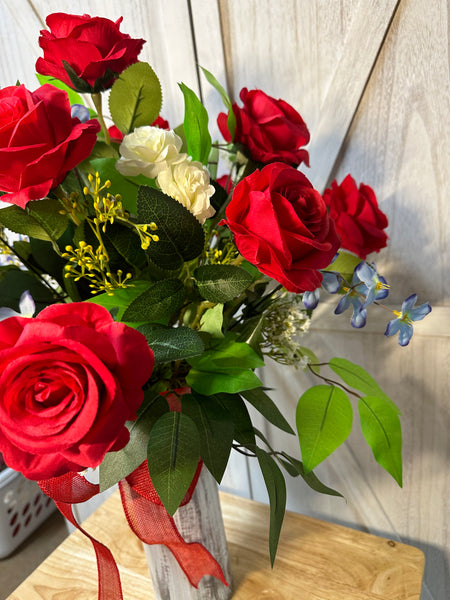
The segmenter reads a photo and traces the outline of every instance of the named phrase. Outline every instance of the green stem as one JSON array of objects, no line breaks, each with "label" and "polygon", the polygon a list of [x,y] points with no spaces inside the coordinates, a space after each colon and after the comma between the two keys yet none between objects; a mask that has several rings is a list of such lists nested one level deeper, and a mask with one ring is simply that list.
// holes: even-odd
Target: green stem
[{"label": "green stem", "polygon": [[91,95],[95,108],[96,108],[98,121],[99,121],[103,132],[106,144],[110,145],[111,143],[109,134],[108,129],[104,120],[102,110],[102,98],[101,93],[97,92],[92,94]]}]

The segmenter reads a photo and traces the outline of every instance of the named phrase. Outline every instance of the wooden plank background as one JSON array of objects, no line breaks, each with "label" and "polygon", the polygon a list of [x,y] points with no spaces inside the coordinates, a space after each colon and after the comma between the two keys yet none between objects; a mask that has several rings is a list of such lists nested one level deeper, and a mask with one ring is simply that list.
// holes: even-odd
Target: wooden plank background
[{"label": "wooden plank background", "polygon": [[[374,257],[382,273],[394,284],[390,296],[394,308],[413,291],[433,304],[433,313],[417,326],[411,346],[402,349],[383,335],[386,322],[384,311],[371,311],[366,330],[351,330],[346,316],[333,316],[333,306],[325,302],[316,312],[311,333],[303,340],[325,360],[337,355],[358,362],[372,373],[403,410],[405,478],[402,490],[375,464],[357,428],[349,440],[317,473],[344,493],[348,503],[311,493],[300,481],[289,481],[289,508],[420,546],[426,556],[425,580],[422,599],[445,600],[450,597],[449,464],[450,453],[449,374],[450,347],[449,174],[450,154],[448,33],[449,11],[448,0],[153,0],[79,0],[75,6],[68,0],[0,0],[0,86],[15,84],[17,79],[35,89],[34,64],[39,54],[37,38],[46,14],[58,11],[86,13],[114,18],[124,15],[122,30],[147,40],[141,58],[151,63],[162,81],[164,96],[163,115],[174,126],[183,119],[183,101],[177,83],[182,81],[202,95],[212,114],[221,111],[219,98],[199,73],[197,63],[211,70],[236,100],[242,87],[257,87],[292,104],[303,116],[311,130],[311,168],[304,171],[320,190],[335,176],[340,182],[347,173],[373,187],[389,220],[390,247]],[[264,373],[265,382],[277,390],[276,401],[293,422],[296,400],[310,382],[305,374],[272,365]],[[235,455],[224,480],[224,489],[266,502],[265,490],[255,464]],[[277,446],[284,442],[297,455],[298,443],[268,428],[266,433]],[[213,121],[211,130],[218,135]]]}]

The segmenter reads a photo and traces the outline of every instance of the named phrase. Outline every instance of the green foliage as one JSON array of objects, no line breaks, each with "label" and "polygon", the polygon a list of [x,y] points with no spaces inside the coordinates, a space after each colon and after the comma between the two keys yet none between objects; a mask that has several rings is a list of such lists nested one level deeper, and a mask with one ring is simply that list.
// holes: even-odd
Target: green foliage
[{"label": "green foliage", "polygon": [[222,331],[223,321],[223,304],[220,303],[208,309],[203,313],[200,323],[200,331],[203,333],[207,333],[213,338],[219,339],[225,337]]},{"label": "green foliage", "polygon": [[218,303],[224,303],[232,300],[245,290],[252,281],[252,277],[245,269],[232,265],[205,265],[197,268],[194,272],[194,276],[196,280],[197,286],[202,297],[211,302]]},{"label": "green foliage", "polygon": [[106,293],[97,295],[86,300],[98,304],[110,311],[117,309],[116,316],[116,321],[121,321],[125,311],[131,303],[135,299],[148,289],[151,283],[147,281],[143,281],[133,280],[133,287],[121,288],[114,290],[113,295],[106,294]]},{"label": "green foliage", "polygon": [[353,414],[351,404],[346,394],[340,389],[334,386],[318,385],[307,390],[300,398],[297,406],[296,421],[302,455],[304,471],[308,473],[328,456],[341,444],[346,440],[351,431]]},{"label": "green foliage", "polygon": [[162,326],[156,326],[151,323],[147,323],[138,327],[138,330],[145,335],[148,343],[153,352],[156,363],[163,363],[190,358],[201,354],[204,349],[204,345],[199,334],[195,331],[187,327],[179,327],[175,328]]},{"label": "green foliage", "polygon": [[182,396],[182,412],[191,418],[196,425],[199,434],[200,450],[200,455],[205,464],[218,483],[221,481],[227,464],[232,445],[234,434],[234,424],[229,413],[217,399],[213,396],[206,397],[194,392]]},{"label": "green foliage", "polygon": [[373,453],[376,460],[382,467],[388,471],[401,487],[402,485],[402,457],[401,453],[402,445],[401,424],[396,409],[383,397],[367,396],[360,399],[358,403],[358,407],[362,432]]},{"label": "green foliage", "polygon": [[240,444],[253,450],[256,444],[255,434],[253,426],[245,403],[239,394],[220,393],[211,397],[213,401],[218,403],[228,412],[229,416],[233,423],[234,427],[234,439]]},{"label": "green foliage", "polygon": [[184,124],[184,131],[187,147],[187,153],[195,160],[199,161],[205,165],[207,164],[211,148],[211,138],[208,129],[208,114],[205,108],[194,92],[184,84],[182,82],[179,86],[184,96],[185,107]]},{"label": "green foliage", "polygon": [[182,282],[177,279],[164,279],[154,283],[139,296],[132,301],[124,313],[122,319],[127,322],[157,322],[168,323],[170,316],[183,305],[185,297],[185,289]]},{"label": "green foliage", "polygon": [[157,493],[168,513],[173,516],[183,499],[192,481],[198,465],[200,449],[199,435],[196,425],[187,415],[177,412],[168,412],[160,417],[151,429],[148,444],[148,466],[151,479]]},{"label": "green foliage", "polygon": [[190,261],[200,255],[203,251],[205,235],[202,227],[198,220],[180,203],[158,190],[144,186],[139,188],[137,204],[138,219],[140,223],[149,223],[154,222],[157,226],[157,233],[159,241],[151,244],[147,252],[148,257],[157,265],[163,269],[176,270],[186,261]]},{"label": "green foliage", "polygon": [[68,225],[68,219],[66,215],[60,214],[61,206],[57,200],[46,198],[46,199],[29,202],[26,209],[13,205],[0,209],[0,223],[15,233],[27,235],[45,241],[55,241],[63,234]]},{"label": "green foliage", "polygon": [[5,266],[7,267],[0,267],[0,290],[1,306],[9,307],[17,311],[19,310],[19,301],[22,294],[27,289],[33,298],[36,306],[36,312],[40,312],[46,306],[55,302],[56,298],[55,294],[37,277],[27,271],[18,269],[17,267]]},{"label": "green foliage", "polygon": [[323,494],[332,496],[343,497],[341,493],[323,484],[313,472],[305,473],[304,467],[302,462],[284,452],[280,452],[283,458],[279,457],[280,462],[289,474],[293,477],[301,476],[302,478],[309,487],[315,491]]},{"label": "green foliage", "polygon": [[150,65],[144,62],[138,62],[126,68],[112,86],[109,98],[109,106],[111,115],[115,124],[123,134],[127,134],[136,128],[142,126],[151,125],[158,116],[162,105],[162,94],[159,80]]},{"label": "green foliage", "polygon": [[206,68],[201,67],[202,70],[207,80],[214,88],[219,93],[221,98],[224,105],[228,111],[227,126],[229,132],[232,140],[234,139],[235,130],[236,126],[236,118],[234,113],[232,109],[232,103],[226,91],[217,80],[212,73],[205,69]]},{"label": "green foliage", "polygon": [[65,91],[68,95],[70,104],[79,104],[84,105],[85,103],[82,97],[78,93],[61,81],[51,76],[43,75],[36,73],[36,76],[41,86],[47,84],[49,84],[61,90]]},{"label": "green foliage", "polygon": [[341,274],[347,282],[351,282],[353,274],[354,269],[361,261],[361,259],[353,253],[340,249],[337,257],[329,266],[324,269],[326,271],[337,272]]},{"label": "green foliage", "polygon": [[263,415],[265,419],[280,429],[288,433],[293,434],[295,433],[278,408],[271,398],[268,396],[262,388],[257,388],[249,390],[241,392],[242,396]]},{"label": "green foliage", "polygon": [[220,392],[235,393],[261,386],[261,382],[252,369],[263,366],[264,362],[248,345],[230,340],[224,340],[217,348],[208,350],[199,356],[188,360],[189,364],[193,367],[186,378],[187,384],[201,394],[210,395]]},{"label": "green foliage", "polygon": [[269,498],[270,508],[269,547],[270,556],[272,567],[275,559],[281,528],[283,522],[286,506],[286,487],[284,478],[282,473],[275,461],[269,454],[256,446],[255,452],[263,475]]},{"label": "green foliage", "polygon": [[162,395],[147,392],[143,404],[135,421],[126,423],[130,433],[130,439],[127,445],[119,451],[107,453],[100,466],[99,471],[99,477],[100,491],[104,491],[126,477],[137,468],[138,468],[147,457],[147,448],[150,432],[154,424],[162,415],[167,413],[169,409],[167,402]]}]

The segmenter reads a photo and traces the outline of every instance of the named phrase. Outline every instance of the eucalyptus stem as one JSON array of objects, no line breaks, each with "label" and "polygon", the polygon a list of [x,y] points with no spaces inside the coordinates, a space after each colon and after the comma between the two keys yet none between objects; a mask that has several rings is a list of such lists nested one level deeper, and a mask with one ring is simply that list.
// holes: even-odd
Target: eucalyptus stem
[{"label": "eucalyptus stem", "polygon": [[109,145],[111,144],[110,136],[106,124],[104,120],[102,109],[102,97],[100,92],[92,93],[91,95],[95,108],[97,112],[97,117],[102,129],[103,135],[104,133],[105,143]]}]

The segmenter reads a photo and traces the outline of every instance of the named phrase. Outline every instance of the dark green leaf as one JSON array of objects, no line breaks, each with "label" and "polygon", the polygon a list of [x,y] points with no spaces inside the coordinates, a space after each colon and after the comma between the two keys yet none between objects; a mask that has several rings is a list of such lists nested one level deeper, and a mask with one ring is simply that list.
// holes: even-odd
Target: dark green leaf
[{"label": "dark green leaf", "polygon": [[317,492],[327,495],[342,497],[344,496],[339,492],[323,484],[312,471],[306,474],[304,470],[302,462],[290,456],[284,452],[281,453],[286,460],[280,459],[286,469],[291,476],[295,477],[300,475],[310,488]]},{"label": "dark green leaf", "polygon": [[171,315],[182,306],[185,298],[185,289],[181,281],[177,279],[164,279],[155,283],[134,300],[131,303],[123,315],[122,320],[132,322],[151,322],[168,321]]},{"label": "dark green leaf", "polygon": [[286,489],[284,477],[281,471],[273,458],[263,450],[259,448],[255,448],[255,452],[263,475],[269,498],[270,508],[269,548],[271,563],[273,565],[275,560],[280,533],[284,517],[286,506]]},{"label": "dark green leaf", "polygon": [[352,425],[352,406],[346,394],[340,389],[334,386],[318,385],[307,390],[299,400],[296,413],[296,421],[305,473],[308,473],[328,456],[341,444],[345,441],[350,433]]},{"label": "dark green leaf", "polygon": [[211,138],[208,129],[208,114],[205,108],[194,92],[184,84],[182,82],[179,86],[184,96],[185,107],[184,126],[188,154],[195,160],[199,161],[206,166],[211,148]]},{"label": "dark green leaf", "polygon": [[248,287],[252,280],[252,276],[246,270],[234,265],[205,265],[197,268],[194,272],[194,276],[201,296],[207,300],[216,303],[224,303],[235,298]]},{"label": "dark green leaf", "polygon": [[[128,264],[138,269],[142,269],[146,266],[147,262],[145,251],[141,247],[141,243],[139,237],[135,231],[126,226],[115,223],[107,225],[105,236],[109,242],[113,245],[116,250],[125,260]],[[125,271],[127,266],[123,265],[122,269]]]},{"label": "dark green leaf", "polygon": [[185,327],[155,327],[147,323],[138,327],[138,330],[145,335],[148,343],[154,354],[156,364],[184,359],[195,356],[202,353],[204,349],[203,343],[199,335],[192,329]]},{"label": "dark green leaf", "polygon": [[360,366],[342,358],[332,358],[329,363],[330,368],[340,376],[345,383],[369,396],[383,397],[387,403],[391,405],[392,409],[396,411],[397,414],[401,414],[401,412],[391,399],[386,395],[371,375]]},{"label": "dark green leaf", "polygon": [[162,269],[174,270],[180,267],[184,261],[192,260],[202,253],[204,245],[204,231],[198,220],[181,204],[174,199],[155,189],[144,186],[139,188],[138,195],[138,218],[140,223],[149,223],[154,222],[157,226],[158,242],[152,243],[147,251],[149,258]]},{"label": "dark green leaf", "polygon": [[402,488],[402,444],[401,425],[397,412],[384,397],[367,396],[359,400],[358,407],[362,432],[373,453],[376,460],[382,467],[388,471]]},{"label": "dark green leaf", "polygon": [[169,412],[161,417],[153,426],[150,435],[148,446],[148,466],[151,479],[161,501],[169,514],[173,516],[184,497],[191,483],[196,471],[199,459],[199,435],[195,424],[188,416],[177,412]]},{"label": "dark green leaf", "polygon": [[113,291],[113,295],[106,294],[100,294],[86,300],[103,306],[110,311],[118,306],[119,310],[116,315],[116,320],[121,321],[123,317],[123,314],[129,305],[146,290],[147,290],[152,283],[146,281],[133,280],[133,287],[130,287],[122,289],[120,288]]},{"label": "dark green leaf", "polygon": [[111,115],[115,124],[124,135],[138,127],[152,124],[159,114],[162,103],[162,94],[159,80],[150,65],[144,62],[138,62],[125,69],[112,86],[109,99],[109,106]]},{"label": "dark green leaf", "polygon": [[267,420],[280,429],[288,433],[293,434],[295,433],[278,408],[271,398],[264,392],[262,388],[255,388],[255,389],[243,391],[241,395],[257,409],[265,418]]},{"label": "dark green leaf", "polygon": [[205,464],[218,483],[221,482],[228,460],[232,445],[234,434],[234,424],[228,412],[213,396],[206,397],[195,393],[182,396],[182,412],[191,418],[195,423],[199,433],[200,447],[200,455]]},{"label": "dark green leaf", "polygon": [[253,449],[256,443],[254,429],[246,406],[239,394],[234,394],[220,393],[213,396],[215,402],[219,403],[228,413],[234,425],[234,438],[238,443]]},{"label": "dark green leaf", "polygon": [[36,305],[36,314],[46,306],[55,302],[57,298],[45,284],[38,278],[27,271],[21,270],[17,268],[2,267],[0,273],[0,290],[1,306],[8,307],[18,311],[20,298],[23,292],[27,290],[29,291]]},{"label": "dark green leaf", "polygon": [[60,214],[61,206],[57,200],[46,198],[46,199],[29,202],[25,210],[15,205],[9,206],[0,210],[0,223],[5,227],[16,233],[23,234],[46,241],[57,240],[64,232],[68,224],[68,220],[67,215]]},{"label": "dark green leaf", "polygon": [[99,473],[99,477],[100,491],[104,491],[126,477],[133,471],[140,466],[143,461],[147,458],[147,448],[150,432],[156,421],[164,414],[168,412],[169,408],[167,402],[163,396],[158,394],[152,395],[149,399],[145,399],[136,420],[126,423],[130,433],[130,439],[127,445],[120,451],[107,453],[100,466]]}]

